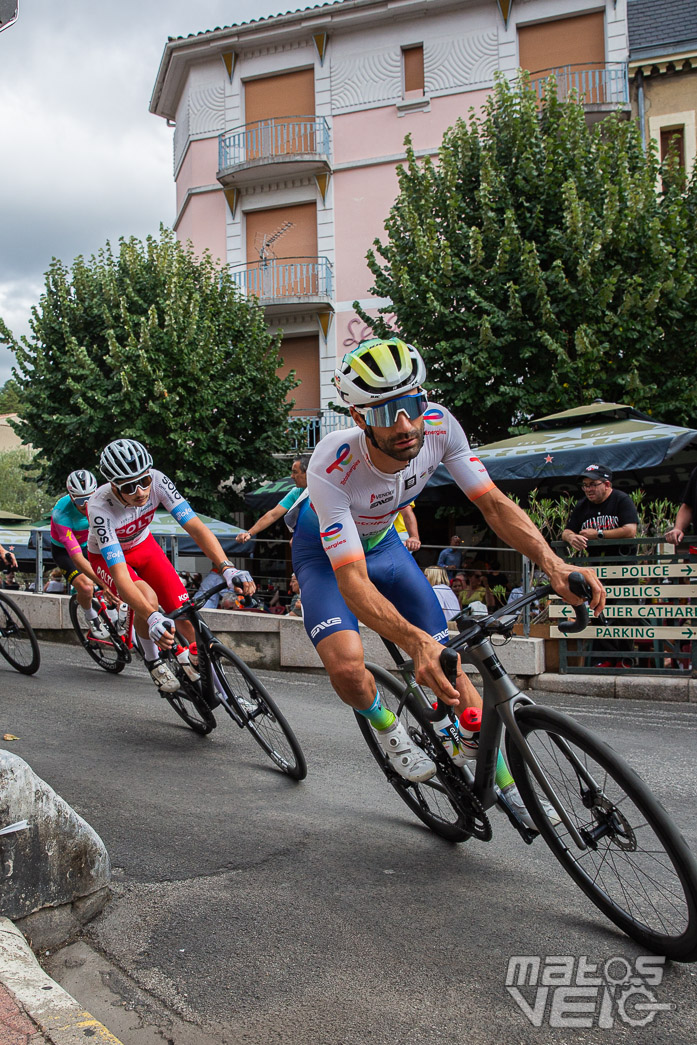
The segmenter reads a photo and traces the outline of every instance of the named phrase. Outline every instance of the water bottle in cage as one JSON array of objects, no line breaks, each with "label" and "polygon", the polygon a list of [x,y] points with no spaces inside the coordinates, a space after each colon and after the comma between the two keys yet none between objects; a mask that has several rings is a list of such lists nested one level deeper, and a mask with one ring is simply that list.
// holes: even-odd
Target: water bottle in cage
[{"label": "water bottle in cage", "polygon": [[196,681],[200,679],[200,675],[191,662],[189,648],[178,645],[175,648],[175,655],[176,659],[183,669],[188,678],[192,681]]}]

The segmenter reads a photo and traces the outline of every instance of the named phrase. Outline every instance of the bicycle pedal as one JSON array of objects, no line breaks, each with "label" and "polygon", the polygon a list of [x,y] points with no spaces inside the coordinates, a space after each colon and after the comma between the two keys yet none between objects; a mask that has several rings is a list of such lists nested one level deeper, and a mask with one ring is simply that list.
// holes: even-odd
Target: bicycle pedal
[{"label": "bicycle pedal", "polygon": [[503,811],[514,828],[528,845],[532,843],[535,839],[539,837],[539,830],[527,827],[519,818],[503,794],[499,791],[497,795],[497,808]]}]

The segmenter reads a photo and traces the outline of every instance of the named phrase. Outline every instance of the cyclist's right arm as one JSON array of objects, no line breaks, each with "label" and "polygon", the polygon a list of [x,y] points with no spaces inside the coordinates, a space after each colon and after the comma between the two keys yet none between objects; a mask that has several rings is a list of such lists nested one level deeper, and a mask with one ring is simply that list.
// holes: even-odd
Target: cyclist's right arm
[{"label": "cyclist's right arm", "polygon": [[442,645],[425,632],[409,623],[379,591],[369,578],[363,549],[345,489],[328,483],[310,469],[308,473],[309,494],[319,518],[321,540],[333,567],[339,589],[347,605],[359,620],[385,638],[394,642],[407,652],[414,662],[417,682],[428,686],[447,703],[452,704],[459,700],[459,693],[448,681],[438,664]]},{"label": "cyclist's right arm", "polygon": [[414,626],[398,613],[394,605],[381,594],[369,578],[364,557],[337,568],[335,574],[339,589],[347,605],[359,620],[383,637],[394,642],[408,653],[414,662],[416,679],[421,684],[429,687],[448,704],[457,704],[461,695],[449,682],[440,668],[439,661],[443,646],[429,634]]},{"label": "cyclist's right arm", "polygon": [[153,611],[147,599],[143,596],[138,587],[131,577],[126,562],[123,560],[119,562],[107,563],[120,599],[130,606],[138,616],[146,620]]},{"label": "cyclist's right arm", "polygon": [[69,553],[72,561],[77,569],[86,576],[98,587],[102,588],[102,582],[92,568],[89,562],[81,550],[74,553]]}]

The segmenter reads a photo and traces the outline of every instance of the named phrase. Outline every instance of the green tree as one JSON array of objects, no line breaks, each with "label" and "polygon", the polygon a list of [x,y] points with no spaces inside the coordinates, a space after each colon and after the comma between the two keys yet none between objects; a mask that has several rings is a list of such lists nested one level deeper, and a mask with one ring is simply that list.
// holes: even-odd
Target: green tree
[{"label": "green tree", "polygon": [[[401,334],[423,347],[434,392],[456,413],[470,434],[484,442],[533,417],[600,398],[627,403],[679,423],[693,423],[697,404],[697,241],[697,176],[686,189],[680,178],[667,178],[660,193],[662,172],[653,147],[645,156],[636,124],[613,115],[588,130],[581,104],[559,100],[553,86],[540,103],[525,78],[513,85],[498,79],[480,117],[471,114],[446,132],[437,159],[418,160],[407,138],[407,162],[399,170],[399,193],[386,222],[387,241],[376,240],[367,260],[375,281],[372,292],[393,302],[380,313],[394,313]],[[387,328],[362,312],[363,318],[383,334]]]},{"label": "green tree", "polygon": [[16,413],[19,409],[21,400],[19,387],[17,382],[10,377],[0,389],[0,414]]},{"label": "green tree", "polygon": [[16,342],[4,326],[5,338],[17,354],[16,378],[21,390],[19,435],[40,452],[44,476],[56,487],[63,485],[66,474],[78,467],[96,468],[100,450],[111,440],[127,435],[142,441],[152,452],[156,465],[172,477],[200,511],[218,514],[241,504],[234,489],[239,483],[277,474],[279,466],[272,455],[290,449],[286,395],[295,384],[294,377],[278,378],[279,338],[268,333],[261,306],[240,293],[228,269],[217,265],[208,254],[198,259],[191,245],[178,244],[171,231],[161,227],[159,238],[120,240],[118,254],[108,244],[88,261],[78,256],[70,270],[54,258],[45,278],[45,290],[32,313],[31,338]]},{"label": "green tree", "polygon": [[51,493],[47,484],[39,479],[40,468],[31,450],[26,447],[20,447],[16,449],[0,453],[0,505],[4,510],[25,516],[34,522],[51,509],[60,495]]}]

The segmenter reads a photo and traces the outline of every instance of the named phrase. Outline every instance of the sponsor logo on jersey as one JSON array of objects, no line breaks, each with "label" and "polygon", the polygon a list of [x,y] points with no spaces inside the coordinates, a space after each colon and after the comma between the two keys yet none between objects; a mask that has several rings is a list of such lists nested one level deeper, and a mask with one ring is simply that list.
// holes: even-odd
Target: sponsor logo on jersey
[{"label": "sponsor logo on jersey", "polygon": [[394,493],[391,491],[378,494],[372,493],[371,492],[369,508],[377,507],[387,503],[394,499]]},{"label": "sponsor logo on jersey", "polygon": [[336,522],[325,531],[321,533],[322,540],[327,544],[330,544],[338,539],[343,528],[342,524]]},{"label": "sponsor logo on jersey", "polygon": [[317,634],[326,629],[341,624],[343,620],[339,617],[332,617],[318,623],[311,631],[311,638],[314,638]]},{"label": "sponsor logo on jersey", "polygon": [[336,455],[336,460],[328,466],[325,473],[329,474],[336,469],[343,473],[343,466],[344,464],[348,465],[353,458],[352,454],[350,452],[350,445],[346,443],[340,446]]},{"label": "sponsor logo on jersey", "polygon": [[416,476],[410,476],[405,482],[405,489],[409,489],[416,485],[417,480]]},{"label": "sponsor logo on jersey", "polygon": [[344,486],[354,471],[360,463],[360,458],[353,463],[346,474],[341,480],[340,485]]},{"label": "sponsor logo on jersey", "polygon": [[446,630],[440,632],[432,636],[436,641],[440,641],[447,640],[449,636],[449,632],[446,628]]},{"label": "sponsor logo on jersey", "polygon": [[431,407],[425,412],[424,417],[425,424],[430,427],[435,427],[443,424],[444,415],[443,411],[434,407]]}]

